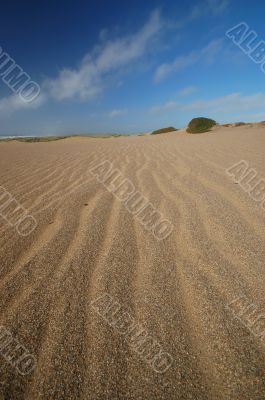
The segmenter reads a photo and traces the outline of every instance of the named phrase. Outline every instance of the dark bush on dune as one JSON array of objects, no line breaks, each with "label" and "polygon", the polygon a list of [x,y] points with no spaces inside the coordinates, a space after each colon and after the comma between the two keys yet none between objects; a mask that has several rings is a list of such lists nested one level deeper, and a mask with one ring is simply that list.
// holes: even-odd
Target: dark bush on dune
[{"label": "dark bush on dune", "polygon": [[177,131],[177,129],[173,127],[168,127],[164,128],[161,128],[163,129],[156,130],[152,132],[152,135],[158,134],[169,133],[167,132]]},{"label": "dark bush on dune", "polygon": [[233,125],[236,127],[237,127],[248,125],[244,122],[237,122]]},{"label": "dark bush on dune", "polygon": [[201,133],[209,131],[212,127],[216,125],[216,121],[214,121],[214,120],[202,117],[198,117],[191,120],[188,126],[187,132],[190,133]]}]

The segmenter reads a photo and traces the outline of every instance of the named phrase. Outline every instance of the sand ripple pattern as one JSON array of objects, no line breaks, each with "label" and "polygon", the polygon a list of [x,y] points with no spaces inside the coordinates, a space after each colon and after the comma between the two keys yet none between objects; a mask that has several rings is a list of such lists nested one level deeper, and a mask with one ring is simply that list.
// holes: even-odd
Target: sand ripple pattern
[{"label": "sand ripple pattern", "polygon": [[[103,139],[78,138],[46,143],[0,143],[0,183],[39,221],[36,230],[24,239],[0,218],[0,301],[0,322],[37,358],[37,368],[28,376],[19,376],[16,370],[0,356],[0,399],[51,400],[102,400],[200,399],[259,400],[265,397],[265,347],[227,308],[228,303],[243,294],[265,312],[265,212],[231,181],[224,170],[244,158],[265,178],[264,154],[265,134],[262,128],[226,129],[211,134],[186,135],[181,132],[155,136]],[[175,229],[167,239],[161,242],[147,232],[116,198],[103,187],[89,172],[91,164],[109,159],[163,215],[173,223]],[[164,374],[158,374],[131,349],[126,338],[113,329],[91,309],[90,302],[106,291],[156,338],[165,350],[173,356],[174,362]]]}]

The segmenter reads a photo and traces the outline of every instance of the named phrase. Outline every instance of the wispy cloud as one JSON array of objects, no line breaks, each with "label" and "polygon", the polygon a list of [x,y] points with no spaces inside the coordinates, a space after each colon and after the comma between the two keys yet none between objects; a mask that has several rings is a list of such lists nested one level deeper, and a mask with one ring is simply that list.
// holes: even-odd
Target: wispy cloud
[{"label": "wispy cloud", "polygon": [[[156,39],[160,37],[163,31],[167,28],[159,10],[154,10],[145,23],[138,31],[129,35],[120,36],[112,39],[108,29],[103,29],[99,34],[99,40],[97,45],[87,54],[83,58],[76,68],[65,68],[61,69],[56,77],[47,78],[41,85],[42,89],[41,94],[37,100],[30,104],[25,104],[15,95],[0,99],[0,111],[2,114],[8,111],[8,113],[22,109],[37,108],[48,100],[52,99],[59,102],[66,100],[76,99],[83,100],[94,98],[102,93],[106,88],[109,83],[110,77],[130,66],[135,64],[150,52],[150,49],[156,49]],[[221,40],[215,40],[200,51],[193,51],[188,54],[180,56],[171,62],[160,65],[155,72],[155,79],[157,82],[163,79],[167,76],[172,73],[188,67],[200,61],[212,63],[221,46]],[[225,10],[229,3],[229,0],[204,0],[193,7],[187,17],[182,19],[186,23],[207,14],[218,15]],[[167,108],[173,107],[168,103]],[[188,94],[182,93],[183,96]]]},{"label": "wispy cloud", "polygon": [[156,69],[154,78],[155,82],[159,82],[164,79],[169,75],[174,72],[176,72],[192,65],[198,61],[199,59],[199,55],[198,53],[194,51],[184,56],[180,56],[175,59],[172,63],[164,63],[162,64]]},{"label": "wispy cloud", "polygon": [[29,106],[24,104],[16,95],[9,96],[0,100],[0,112],[5,112],[7,109],[9,113],[20,109],[35,108],[39,106],[49,99],[60,101],[71,99],[75,99],[84,100],[93,98],[100,94],[105,88],[110,74],[115,73],[123,68],[136,62],[148,52],[152,46],[153,42],[162,29],[163,25],[162,19],[159,10],[155,10],[150,15],[147,21],[138,31],[133,34],[106,41],[107,34],[106,30],[100,32],[100,38],[101,42],[89,53],[85,55],[77,68],[63,68],[55,78],[48,78],[41,84],[41,96]]},{"label": "wispy cloud", "polygon": [[161,105],[152,108],[149,110],[153,113],[164,112],[168,112],[173,110],[177,110],[181,112],[187,111],[191,111],[197,114],[203,113],[208,114],[225,114],[230,115],[236,113],[247,112],[250,110],[256,110],[259,112],[255,115],[264,114],[265,104],[265,95],[264,91],[259,93],[248,95],[244,95],[241,93],[232,93],[225,96],[222,96],[207,100],[199,99],[194,101],[190,103],[182,103],[173,101],[169,101]]},{"label": "wispy cloud", "polygon": [[33,109],[37,108],[42,105],[45,101],[45,96],[44,94],[40,94],[33,102],[28,103],[22,100],[19,95],[15,94],[13,94],[0,99],[0,113],[2,114],[9,115],[16,111],[23,109]]},{"label": "wispy cloud", "polygon": [[202,2],[200,2],[193,7],[190,14],[190,20],[195,19],[201,17],[205,15],[211,14],[215,16],[222,14],[227,8],[229,4],[229,0],[206,0]]},{"label": "wispy cloud", "polygon": [[218,113],[230,113],[242,111],[247,111],[251,109],[256,109],[260,110],[265,108],[265,93],[261,92],[250,95],[244,95],[240,93],[232,93],[225,96],[219,97],[213,99],[207,100],[198,100],[188,104],[182,106],[182,109],[185,110],[208,111]]},{"label": "wispy cloud", "polygon": [[154,114],[162,112],[168,112],[178,108],[181,106],[181,103],[180,103],[173,101],[169,101],[164,104],[157,106],[152,107],[150,110],[150,112]]},{"label": "wispy cloud", "polygon": [[[151,108],[150,108],[149,112],[153,114],[155,114],[163,112],[170,112],[170,111],[179,109],[183,107],[183,103],[179,102],[181,101],[170,100],[161,105],[155,106]],[[194,86],[187,86],[177,92],[177,96],[180,97],[184,97],[189,95],[195,92],[198,89]]]},{"label": "wispy cloud", "polygon": [[179,20],[172,24],[172,28],[176,28],[179,29],[184,27],[190,23],[196,20],[206,16],[214,16],[216,17],[222,14],[228,7],[230,3],[230,0],[202,0],[197,2],[191,9],[187,16],[182,18],[183,19]]},{"label": "wispy cloud", "polygon": [[230,3],[230,0],[208,0],[208,5],[213,15],[219,15],[223,13],[228,7]]},{"label": "wispy cloud", "polygon": [[214,39],[206,46],[200,50],[191,52],[183,56],[179,56],[172,62],[162,64],[156,69],[154,77],[155,82],[159,82],[164,79],[169,75],[175,72],[182,70],[191,66],[199,62],[203,62],[207,64],[211,64],[215,59],[218,54],[222,48],[223,44],[223,39]]},{"label": "wispy cloud", "polygon": [[195,92],[198,89],[194,86],[188,86],[180,90],[177,94],[180,96],[187,96]]},{"label": "wispy cloud", "polygon": [[108,74],[132,63],[138,60],[148,51],[149,47],[162,28],[162,22],[159,10],[155,10],[150,16],[148,20],[140,30],[134,34],[106,42],[101,47],[97,48],[90,54],[85,55],[79,67],[75,69],[63,69],[57,78],[46,81],[45,86],[52,97],[58,100],[62,100],[76,97],[80,99],[85,99],[94,97],[102,91],[105,85],[105,79]]},{"label": "wispy cloud", "polygon": [[115,109],[113,110],[107,114],[110,118],[112,118],[125,115],[128,113],[128,109]]}]

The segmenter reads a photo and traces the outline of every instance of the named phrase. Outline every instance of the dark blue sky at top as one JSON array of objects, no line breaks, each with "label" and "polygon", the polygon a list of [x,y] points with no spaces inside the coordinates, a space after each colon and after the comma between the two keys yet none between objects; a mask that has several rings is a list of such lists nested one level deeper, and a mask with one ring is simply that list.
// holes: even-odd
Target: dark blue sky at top
[{"label": "dark blue sky at top", "polygon": [[[28,107],[19,106],[12,96],[18,96],[0,80],[0,116],[2,121],[0,135],[33,134],[51,134],[89,132],[131,132],[146,131],[166,125],[184,126],[193,116],[204,115],[213,117],[221,122],[239,119],[252,120],[265,119],[265,75],[255,63],[224,35],[227,30],[242,21],[257,32],[259,40],[265,40],[265,31],[263,18],[265,14],[265,3],[258,1],[209,0],[195,1],[164,1],[150,0],[129,2],[121,1],[93,1],[57,1],[14,1],[1,5],[0,22],[0,45],[41,87],[41,101]],[[120,58],[130,46],[129,52]]]}]

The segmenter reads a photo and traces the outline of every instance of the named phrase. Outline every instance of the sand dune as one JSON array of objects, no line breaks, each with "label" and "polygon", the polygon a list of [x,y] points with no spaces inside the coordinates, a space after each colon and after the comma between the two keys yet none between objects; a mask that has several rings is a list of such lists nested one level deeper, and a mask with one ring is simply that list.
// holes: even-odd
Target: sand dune
[{"label": "sand dune", "polygon": [[[265,129],[258,127],[219,128],[210,134],[187,135],[182,132],[153,136],[94,139],[75,138],[46,143],[0,143],[0,184],[37,219],[37,228],[25,238],[0,217],[0,300],[0,322],[36,359],[36,368],[24,377],[0,353],[0,399],[147,399],[262,399],[265,393],[265,341],[258,337],[244,321],[244,316],[238,319],[227,305],[242,295],[256,305],[260,315],[265,312],[264,262],[265,258],[265,210],[226,174],[225,170],[241,160],[245,160],[265,179],[264,151]],[[175,228],[165,240],[157,240],[124,205],[91,174],[91,166],[108,159],[155,207]],[[110,324],[90,305],[104,294],[108,295],[155,340],[173,360],[162,374],[152,362],[135,351],[128,336]]]}]

